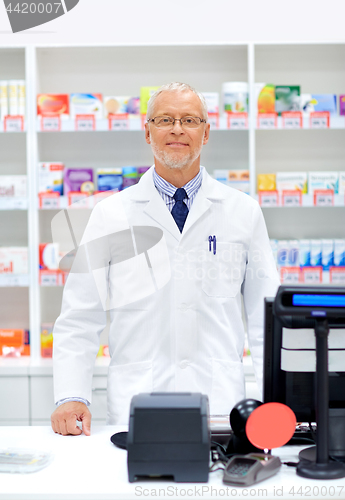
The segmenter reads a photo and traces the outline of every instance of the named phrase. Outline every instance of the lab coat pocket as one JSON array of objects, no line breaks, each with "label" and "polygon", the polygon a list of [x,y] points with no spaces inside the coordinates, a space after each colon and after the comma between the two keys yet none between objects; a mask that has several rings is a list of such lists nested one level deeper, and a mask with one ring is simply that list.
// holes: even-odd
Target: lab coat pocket
[{"label": "lab coat pocket", "polygon": [[244,248],[242,244],[222,242],[216,241],[215,253],[211,243],[211,251],[207,251],[203,262],[202,283],[202,289],[209,297],[235,297],[239,291],[243,280],[245,264]]},{"label": "lab coat pocket", "polygon": [[145,361],[120,365],[113,365],[109,367],[108,398],[108,413],[107,424],[124,424],[128,425],[130,404],[132,397],[136,394],[143,392],[153,392],[152,361]]},{"label": "lab coat pocket", "polygon": [[245,387],[243,363],[239,361],[232,361],[212,358],[212,385],[210,401],[210,413],[220,415],[229,414],[234,405],[245,398]]}]

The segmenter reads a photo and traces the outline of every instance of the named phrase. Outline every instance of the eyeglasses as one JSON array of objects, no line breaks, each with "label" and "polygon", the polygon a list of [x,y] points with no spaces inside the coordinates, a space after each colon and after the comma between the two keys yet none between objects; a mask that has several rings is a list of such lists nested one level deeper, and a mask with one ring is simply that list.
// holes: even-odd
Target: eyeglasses
[{"label": "eyeglasses", "polygon": [[206,123],[206,120],[202,119],[198,117],[186,116],[180,119],[173,118],[169,116],[158,116],[147,120],[148,123],[151,122],[157,127],[162,128],[172,128],[176,121],[180,121],[181,127],[189,128],[193,129],[199,127],[202,122]]}]

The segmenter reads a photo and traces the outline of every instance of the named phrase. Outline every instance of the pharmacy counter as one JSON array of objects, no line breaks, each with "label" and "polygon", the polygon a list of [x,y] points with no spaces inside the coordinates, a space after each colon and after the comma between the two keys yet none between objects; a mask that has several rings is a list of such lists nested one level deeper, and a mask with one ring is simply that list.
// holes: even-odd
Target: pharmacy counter
[{"label": "pharmacy counter", "polygon": [[[177,483],[160,480],[147,480],[129,484],[127,477],[126,451],[118,449],[110,442],[110,435],[125,428],[111,426],[98,427],[94,426],[90,438],[83,435],[66,437],[55,434],[49,427],[0,427],[0,448],[24,448],[50,452],[54,455],[50,465],[40,471],[29,474],[0,473],[0,500],[52,500],[57,499],[70,500],[97,500],[110,499],[128,500],[140,498],[182,498],[212,500],[219,498],[262,498],[266,500],[289,499],[317,499],[324,498],[345,499],[345,479],[329,481],[308,480],[297,476],[294,468],[283,465],[278,473],[271,478],[247,489],[227,486],[222,483],[222,470],[211,473],[208,483]],[[285,447],[276,451],[284,461],[296,461],[299,447]]]}]

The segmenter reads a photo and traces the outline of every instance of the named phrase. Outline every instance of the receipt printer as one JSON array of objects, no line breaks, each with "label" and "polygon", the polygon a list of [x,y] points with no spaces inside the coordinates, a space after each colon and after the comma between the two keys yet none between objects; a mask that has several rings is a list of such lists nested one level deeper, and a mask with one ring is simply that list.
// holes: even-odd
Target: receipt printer
[{"label": "receipt printer", "polygon": [[129,427],[127,439],[128,461],[128,474],[129,482],[133,482],[136,478],[149,477],[172,476],[176,482],[208,482],[210,451],[210,435],[208,427],[209,408],[208,403],[208,397],[199,393],[160,393],[144,393],[134,396],[131,401]]}]

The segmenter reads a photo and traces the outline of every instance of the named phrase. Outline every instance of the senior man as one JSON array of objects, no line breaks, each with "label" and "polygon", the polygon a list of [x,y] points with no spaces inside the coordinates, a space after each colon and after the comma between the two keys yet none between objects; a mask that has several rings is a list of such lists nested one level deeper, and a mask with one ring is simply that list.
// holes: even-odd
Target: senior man
[{"label": "senior man", "polygon": [[[275,295],[279,282],[263,216],[257,202],[245,194],[215,181],[200,164],[201,149],[208,142],[210,131],[206,104],[203,96],[187,84],[171,83],[160,88],[149,100],[145,136],[153,151],[154,163],[137,184],[98,203],[92,213],[85,233],[84,242],[102,241],[102,270],[99,265],[81,274],[71,272],[65,286],[61,313],[54,326],[54,383],[57,408],[51,416],[53,431],[64,435],[82,433],[76,421],[81,421],[84,434],[90,434],[91,415],[89,409],[94,362],[99,346],[99,336],[106,324],[108,308],[110,317],[109,339],[110,361],[107,392],[109,424],[128,424],[130,399],[138,392],[169,391],[201,392],[209,396],[211,414],[228,414],[236,403],[245,397],[243,355],[245,328],[242,318],[242,297],[250,347],[258,385],[262,383],[263,337],[263,297]],[[139,241],[140,228],[144,243],[136,245],[132,258],[122,260],[114,256],[118,250],[119,235],[130,234]],[[149,233],[157,245],[146,245]]]}]

